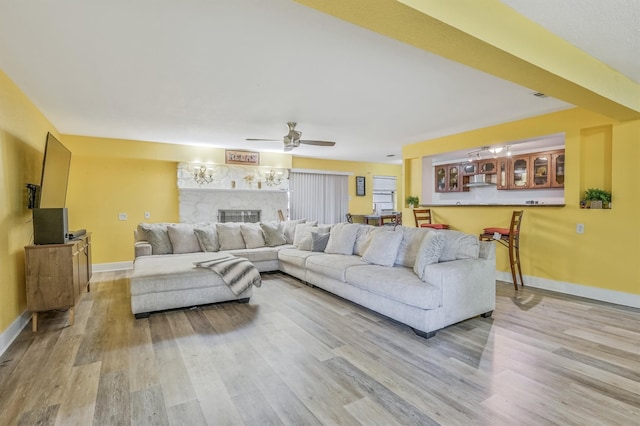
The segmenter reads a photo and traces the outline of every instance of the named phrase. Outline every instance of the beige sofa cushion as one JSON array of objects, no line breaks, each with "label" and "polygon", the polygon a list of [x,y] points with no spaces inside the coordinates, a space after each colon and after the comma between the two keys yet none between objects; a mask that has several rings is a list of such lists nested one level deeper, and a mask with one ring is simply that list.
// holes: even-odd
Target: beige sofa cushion
[{"label": "beige sofa cushion", "polygon": [[218,236],[218,240],[220,244],[220,250],[229,250],[245,248],[245,243],[241,233],[240,223],[217,223],[216,228]]},{"label": "beige sofa cushion", "polygon": [[166,224],[153,224],[141,223],[139,226],[139,230],[141,230],[144,235],[144,240],[148,241],[152,248],[152,254],[155,255],[173,254],[173,248],[170,241]]},{"label": "beige sofa cushion", "polygon": [[426,266],[433,264],[438,262],[444,247],[444,243],[445,239],[443,234],[441,232],[429,231],[424,237],[419,249],[413,269],[415,273],[421,280],[426,281],[425,270]]},{"label": "beige sofa cushion", "polygon": [[263,247],[266,245],[262,229],[258,223],[240,223],[240,231],[245,244],[245,247],[249,249]]},{"label": "beige sofa cushion", "polygon": [[334,254],[352,255],[354,251],[355,240],[359,231],[359,225],[347,223],[338,223],[331,228],[329,240],[325,249],[325,253]]},{"label": "beige sofa cushion", "polygon": [[383,231],[371,231],[371,240],[367,248],[362,257],[363,260],[369,263],[387,267],[393,267],[399,247],[403,238],[403,234],[401,230],[389,232]]},{"label": "beige sofa cushion", "polygon": [[207,252],[217,252],[220,248],[218,237],[217,230],[215,226],[201,227],[203,228],[198,227],[194,228],[194,234],[195,234],[202,251]]},{"label": "beige sofa cushion", "polygon": [[173,250],[173,254],[193,253],[202,251],[194,230],[194,226],[189,224],[174,224],[167,227],[168,234]]},{"label": "beige sofa cushion", "polygon": [[479,255],[479,241],[477,236],[453,230],[441,230],[440,232],[444,235],[445,239],[443,250],[439,260],[441,262],[463,259],[477,259]]},{"label": "beige sofa cushion", "polygon": [[266,223],[260,223],[260,226],[263,232],[264,237],[266,246],[273,247],[282,245],[286,244],[286,238],[278,228],[279,227]]}]

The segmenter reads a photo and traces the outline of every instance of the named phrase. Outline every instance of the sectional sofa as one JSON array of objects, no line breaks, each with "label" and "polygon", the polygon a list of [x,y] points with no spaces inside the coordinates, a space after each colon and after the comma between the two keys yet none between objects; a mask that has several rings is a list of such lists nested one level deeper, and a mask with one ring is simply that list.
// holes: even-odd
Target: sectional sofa
[{"label": "sectional sofa", "polygon": [[239,295],[232,294],[215,273],[195,267],[193,263],[228,255],[248,258],[260,272],[280,271],[405,324],[424,337],[432,337],[441,328],[479,315],[490,316],[495,306],[495,248],[493,242],[480,242],[476,236],[451,230],[433,230],[409,227],[375,227],[367,225],[344,223],[326,226],[301,220],[276,223],[244,224],[141,224],[136,232],[134,271],[131,280],[131,311],[139,317],[155,311],[233,300],[247,302],[252,294],[252,288]]}]

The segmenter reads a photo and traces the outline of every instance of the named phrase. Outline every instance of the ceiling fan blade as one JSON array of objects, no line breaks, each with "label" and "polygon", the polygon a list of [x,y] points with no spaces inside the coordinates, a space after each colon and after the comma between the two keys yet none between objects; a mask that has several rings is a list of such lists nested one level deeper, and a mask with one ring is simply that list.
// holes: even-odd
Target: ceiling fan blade
[{"label": "ceiling fan blade", "polygon": [[334,146],[336,142],[330,141],[310,140],[300,140],[299,142],[302,144],[312,145],[321,146]]},{"label": "ceiling fan blade", "polygon": [[276,141],[280,142],[283,140],[281,139],[272,139],[254,138],[247,138],[244,140],[249,141]]}]

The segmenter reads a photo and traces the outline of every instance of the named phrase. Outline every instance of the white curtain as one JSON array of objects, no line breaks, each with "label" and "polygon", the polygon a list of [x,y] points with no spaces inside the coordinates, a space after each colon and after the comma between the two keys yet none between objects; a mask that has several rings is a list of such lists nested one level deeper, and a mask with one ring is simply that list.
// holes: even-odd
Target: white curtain
[{"label": "white curtain", "polygon": [[299,171],[292,171],[290,175],[290,219],[300,219],[305,218],[310,221],[316,221],[323,224],[332,224],[346,221],[346,214],[348,210],[348,176],[344,175],[324,174]]}]

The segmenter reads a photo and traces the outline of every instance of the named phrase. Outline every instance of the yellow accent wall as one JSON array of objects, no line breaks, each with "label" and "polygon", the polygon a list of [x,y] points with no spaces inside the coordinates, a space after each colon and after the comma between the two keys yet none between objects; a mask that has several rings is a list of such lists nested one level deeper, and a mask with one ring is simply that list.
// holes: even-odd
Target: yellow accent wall
[{"label": "yellow accent wall", "polygon": [[[329,160],[301,157],[293,157],[292,167],[301,169],[322,170],[328,171],[349,172],[354,173],[349,178],[349,212],[353,214],[368,214],[372,213],[373,203],[372,191],[373,185],[373,176],[396,176],[398,188],[397,197],[397,204],[396,208],[402,208],[404,205],[404,199],[402,186],[402,166],[398,165],[377,163],[369,163],[353,161],[345,161]],[[356,196],[356,185],[355,180],[356,176],[365,176],[365,196]]]},{"label": "yellow accent wall", "polygon": [[0,69],[0,164],[2,164],[0,176],[0,248],[0,332],[5,331],[26,308],[24,264],[24,246],[31,244],[33,240],[33,228],[31,222],[31,212],[27,208],[27,194],[25,186],[28,183],[40,184],[43,155],[47,131],[59,137],[57,131],[49,121]]},{"label": "yellow accent wall", "polygon": [[[177,177],[178,162],[210,163],[224,164],[224,149],[207,147],[67,135],[63,135],[64,144],[72,151],[73,157],[67,199],[70,229],[84,228],[92,232],[93,264],[129,261],[133,260],[133,232],[139,222],[178,222],[179,216]],[[279,153],[261,153],[260,163],[264,166],[291,168],[291,155]],[[127,220],[121,221],[117,217],[120,212],[127,213]],[[151,219],[145,219],[143,212],[151,212]]]},{"label": "yellow accent wall", "polygon": [[[534,277],[636,294],[640,294],[640,218],[640,173],[637,168],[640,157],[640,120],[621,123],[595,113],[578,108],[421,142],[403,147],[403,162],[405,169],[413,167],[416,159],[445,152],[510,142],[557,133],[566,133],[566,156],[565,207],[524,207],[521,242],[521,257],[524,274]],[[432,207],[438,222],[445,222],[462,231],[477,234],[486,226],[508,226],[513,207],[451,207]],[[579,202],[582,192],[588,186],[596,186],[613,190],[612,209],[602,210],[579,209]],[[509,268],[506,248],[498,246],[498,270],[508,272]],[[585,234],[576,234],[576,223],[585,224]],[[411,181],[412,190],[421,185],[420,181]]]}]

